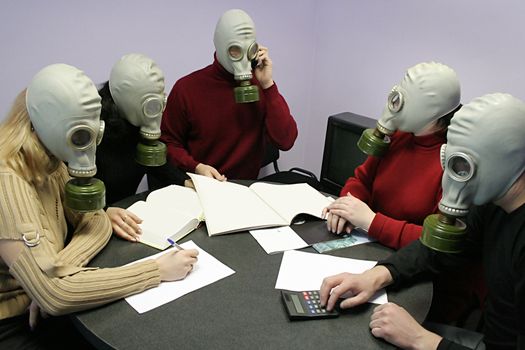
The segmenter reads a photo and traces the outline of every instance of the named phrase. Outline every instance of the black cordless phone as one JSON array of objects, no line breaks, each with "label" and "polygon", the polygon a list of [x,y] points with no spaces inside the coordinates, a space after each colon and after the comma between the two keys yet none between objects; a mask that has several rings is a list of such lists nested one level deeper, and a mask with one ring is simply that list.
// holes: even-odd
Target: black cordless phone
[{"label": "black cordless phone", "polygon": [[257,66],[258,64],[258,59],[256,58],[252,60],[251,61],[251,67],[253,71]]},{"label": "black cordless phone", "polygon": [[324,318],[332,318],[340,316],[336,310],[328,311],[320,306],[320,302],[319,291],[304,291],[298,292],[282,290],[281,293],[282,299],[288,314],[290,320],[304,320]]}]

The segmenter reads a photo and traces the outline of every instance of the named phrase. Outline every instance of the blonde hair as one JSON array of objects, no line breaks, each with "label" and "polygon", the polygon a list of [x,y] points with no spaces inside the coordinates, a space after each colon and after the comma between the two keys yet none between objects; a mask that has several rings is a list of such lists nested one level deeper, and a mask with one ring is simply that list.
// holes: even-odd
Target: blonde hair
[{"label": "blonde hair", "polygon": [[0,124],[0,158],[0,164],[10,168],[27,181],[37,186],[41,185],[46,181],[49,174],[59,166],[59,161],[54,157],[49,155],[33,130],[25,102],[26,90],[24,89],[16,98],[4,122]]}]

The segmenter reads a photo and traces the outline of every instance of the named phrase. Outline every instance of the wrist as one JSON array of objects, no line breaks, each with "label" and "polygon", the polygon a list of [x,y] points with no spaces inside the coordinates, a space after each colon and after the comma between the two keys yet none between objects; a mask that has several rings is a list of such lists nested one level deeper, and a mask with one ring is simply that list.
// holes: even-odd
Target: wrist
[{"label": "wrist", "polygon": [[200,174],[200,171],[204,165],[203,163],[199,163],[195,166],[194,171],[195,172],[193,173]]},{"label": "wrist", "polygon": [[432,350],[437,349],[442,339],[442,337],[425,329],[422,327],[422,333],[418,336],[416,338],[412,348],[414,350],[428,350],[426,349]]},{"label": "wrist", "polygon": [[165,281],[166,275],[166,273],[162,266],[158,260],[158,258],[156,259],[152,259],[153,261],[156,265],[159,272],[159,277],[161,281]]},{"label": "wrist", "polygon": [[389,285],[392,284],[393,280],[389,270],[384,266],[380,265],[378,265],[367,271],[366,273],[368,273],[373,282],[373,283],[375,290],[378,290],[384,288]]},{"label": "wrist", "polygon": [[368,215],[366,217],[363,223],[360,227],[367,231],[368,232],[373,221],[376,215],[377,214],[371,211],[370,211]]},{"label": "wrist", "polygon": [[260,82],[262,89],[265,90],[269,88],[274,85],[274,83],[273,79],[271,79],[265,82]]}]

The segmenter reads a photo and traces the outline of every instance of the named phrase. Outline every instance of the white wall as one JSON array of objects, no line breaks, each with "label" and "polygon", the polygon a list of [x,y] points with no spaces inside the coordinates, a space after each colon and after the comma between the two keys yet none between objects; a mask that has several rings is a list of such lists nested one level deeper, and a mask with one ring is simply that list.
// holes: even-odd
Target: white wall
[{"label": "white wall", "polygon": [[525,100],[523,89],[525,53],[523,46],[525,3],[519,0],[347,0],[277,0],[255,1],[214,0],[186,1],[162,0],[153,1],[121,0],[17,0],[0,3],[0,121],[4,117],[13,99],[39,69],[51,63],[64,62],[80,67],[97,83],[107,80],[112,65],[122,55],[131,52],[141,52],[155,59],[165,73],[168,91],[178,78],[211,63],[214,49],[212,38],[217,19],[228,8],[242,8],[250,14],[256,23],[259,43],[269,47],[274,64],[274,77],[299,125],[299,137],[293,149],[281,155],[280,166],[284,169],[301,165],[319,174],[327,117],[345,110],[378,118],[390,87],[402,79],[405,68],[422,61],[435,60],[448,64],[456,70],[462,82],[464,102],[484,93],[499,91],[509,92]]},{"label": "white wall", "polygon": [[311,114],[308,119],[306,135],[302,135],[308,140],[305,150],[305,166],[319,173],[323,147],[326,118],[330,115],[345,111],[349,111],[375,118],[379,117],[391,87],[402,79],[406,68],[420,62],[433,60],[444,63],[455,69],[462,84],[462,102],[466,103],[475,97],[492,92],[507,92],[525,100],[525,50],[524,46],[525,30],[524,20],[525,2],[518,0],[438,0],[434,1],[412,0],[325,0],[316,2],[317,23],[316,27],[314,83]]},{"label": "white wall", "polygon": [[[49,64],[60,62],[71,64],[83,70],[96,83],[107,80],[112,66],[122,55],[132,52],[141,52],[153,58],[164,71],[168,93],[176,79],[213,62],[213,35],[216,23],[222,13],[231,8],[241,8],[250,14],[256,24],[258,43],[269,47],[274,64],[274,78],[286,99],[299,125],[301,136],[309,114],[308,98],[311,94],[311,76],[304,71],[312,71],[313,60],[309,58],[299,64],[299,57],[310,57],[312,50],[311,40],[313,29],[313,1],[292,0],[288,1],[270,0],[249,2],[220,0],[194,1],[81,0],[19,0],[1,2],[0,9],[0,120],[4,118],[16,94],[26,86],[37,71]],[[293,150],[282,155],[282,167],[302,163],[305,143],[302,135]]]}]

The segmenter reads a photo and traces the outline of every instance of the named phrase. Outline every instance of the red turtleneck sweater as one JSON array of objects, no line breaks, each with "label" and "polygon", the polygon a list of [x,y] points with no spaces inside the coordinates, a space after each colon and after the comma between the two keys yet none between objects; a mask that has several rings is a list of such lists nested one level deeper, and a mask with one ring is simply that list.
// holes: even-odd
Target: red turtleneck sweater
[{"label": "red turtleneck sweater", "polygon": [[161,124],[162,135],[161,140],[166,143],[168,150],[168,158],[170,162],[186,171],[194,172],[196,166],[200,163],[210,165],[230,179],[257,179],[264,154],[265,142],[269,141],[282,150],[289,150],[293,145],[298,133],[296,123],[290,112],[287,104],[275,85],[263,90],[256,79],[252,78],[252,84],[259,85],[260,100],[254,103],[236,104],[234,97],[234,89],[238,84],[230,73],[225,70],[215,58],[213,64],[192,73],[178,80],[170,93]]},{"label": "red turtleneck sweater", "polygon": [[440,162],[440,146],[446,142],[446,136],[444,132],[416,137],[412,133],[398,132],[394,134],[387,154],[382,158],[370,156],[363,164],[356,168],[354,176],[348,179],[340,194],[342,196],[349,192],[366,203],[376,213],[368,232],[369,236],[376,239],[381,243],[391,248],[398,249],[419,238],[421,234],[423,221],[427,215],[437,212],[439,202],[442,194],[441,181],[443,172]]}]

